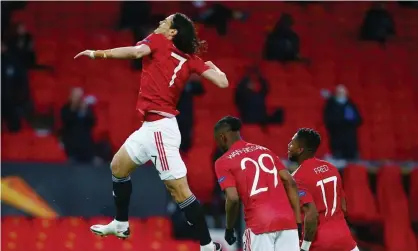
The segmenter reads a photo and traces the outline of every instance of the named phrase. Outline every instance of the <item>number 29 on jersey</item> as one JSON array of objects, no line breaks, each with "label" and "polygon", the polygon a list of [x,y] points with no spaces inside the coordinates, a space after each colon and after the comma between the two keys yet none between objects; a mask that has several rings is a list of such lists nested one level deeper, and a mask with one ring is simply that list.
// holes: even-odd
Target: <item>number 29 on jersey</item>
[{"label": "number 29 on jersey", "polygon": [[[255,175],[253,181],[252,188],[250,193],[250,197],[251,197],[260,193],[268,191],[268,187],[265,187],[257,188],[260,177],[260,170],[268,174],[272,174],[274,177],[274,187],[277,187],[278,183],[278,173],[272,156],[268,154],[261,154],[258,158],[258,160],[256,161],[250,158],[246,157],[241,160],[241,169],[245,171],[247,167],[247,163],[251,163],[254,165],[255,169]],[[273,169],[268,169],[263,163],[263,159],[266,158],[270,159],[273,164]]]}]

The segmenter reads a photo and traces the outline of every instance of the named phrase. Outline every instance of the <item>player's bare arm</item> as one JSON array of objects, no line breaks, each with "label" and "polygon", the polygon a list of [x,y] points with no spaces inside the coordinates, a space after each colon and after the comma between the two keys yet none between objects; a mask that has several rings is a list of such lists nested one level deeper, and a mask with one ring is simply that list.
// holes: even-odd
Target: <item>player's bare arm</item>
[{"label": "player's bare arm", "polygon": [[225,207],[226,215],[226,228],[229,229],[233,229],[235,225],[239,215],[239,196],[236,188],[234,187],[229,187],[225,189],[226,201]]},{"label": "player's bare arm", "polygon": [[282,181],[286,191],[289,200],[295,215],[296,221],[299,225],[302,221],[301,219],[300,202],[298,192],[297,184],[293,178],[287,170],[279,170],[279,175]]},{"label": "player's bare arm", "polygon": [[347,205],[345,197],[342,197],[341,200],[341,208],[344,215],[344,217],[349,228],[353,227],[352,226],[351,222],[349,220],[347,210]]},{"label": "player's bare arm", "polygon": [[303,205],[302,209],[305,216],[304,223],[304,239],[302,245],[301,250],[306,251],[308,251],[311,243],[314,239],[317,230],[318,220],[318,213],[316,207],[314,203],[307,203]]},{"label": "player's bare arm", "polygon": [[347,217],[347,206],[346,201],[344,197],[342,197],[341,200],[341,208],[343,212],[345,217]]},{"label": "player's bare arm", "polygon": [[137,46],[122,47],[104,50],[86,50],[78,54],[73,58],[75,59],[82,56],[86,56],[92,59],[138,59],[148,55],[152,52],[149,46],[145,44],[142,44]]},{"label": "player's bare arm", "polygon": [[202,76],[210,81],[216,85],[221,88],[227,88],[229,85],[229,83],[225,73],[223,72],[215,65],[210,61],[205,62],[205,64],[211,69],[209,69],[204,72],[203,72]]}]

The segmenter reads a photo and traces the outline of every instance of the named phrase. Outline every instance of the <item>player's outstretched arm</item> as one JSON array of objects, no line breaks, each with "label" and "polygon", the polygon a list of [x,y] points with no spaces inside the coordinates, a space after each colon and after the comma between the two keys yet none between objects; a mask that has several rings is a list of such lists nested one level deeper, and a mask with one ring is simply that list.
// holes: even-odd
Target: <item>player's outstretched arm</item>
[{"label": "player's outstretched arm", "polygon": [[223,72],[215,65],[210,61],[205,62],[205,64],[211,69],[209,69],[204,72],[203,72],[202,76],[210,81],[216,85],[221,88],[227,88],[229,85],[229,83],[225,73]]},{"label": "player's outstretched arm", "polygon": [[299,196],[298,191],[297,185],[295,181],[288,171],[286,170],[279,170],[279,175],[282,181],[287,193],[287,195],[293,209],[295,215],[296,221],[298,224],[302,223],[301,217],[300,204]]},{"label": "player's outstretched arm", "polygon": [[149,46],[144,44],[137,46],[122,47],[105,50],[86,50],[78,54],[73,58],[75,59],[82,56],[86,56],[92,59],[137,59],[145,56],[150,54],[151,50]]},{"label": "player's outstretched arm", "polygon": [[303,211],[305,216],[304,223],[304,239],[301,246],[301,250],[306,251],[308,251],[312,241],[313,241],[317,230],[318,220],[318,213],[315,204],[312,202],[308,203],[305,203],[302,208]]},{"label": "player's outstretched arm", "polygon": [[226,199],[225,207],[226,213],[226,228],[229,229],[233,229],[235,225],[239,215],[239,196],[237,191],[235,187],[229,187],[225,189]]}]

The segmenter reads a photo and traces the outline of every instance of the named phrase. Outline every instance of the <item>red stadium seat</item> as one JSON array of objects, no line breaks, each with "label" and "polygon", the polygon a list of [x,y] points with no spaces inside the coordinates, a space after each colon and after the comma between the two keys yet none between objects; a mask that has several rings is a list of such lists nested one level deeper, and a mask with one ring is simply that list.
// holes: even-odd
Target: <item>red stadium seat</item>
[{"label": "red stadium seat", "polygon": [[150,217],[152,218],[148,218],[145,222],[145,229],[147,236],[150,240],[161,240],[161,241],[167,238],[170,238],[172,234],[172,227],[171,220],[163,217]]},{"label": "red stadium seat", "polygon": [[401,177],[401,169],[397,166],[384,166],[379,169],[377,177],[377,194],[379,209],[383,217],[388,218],[395,218],[399,220],[404,220],[409,222],[409,214],[399,214],[399,211],[408,212],[408,203],[406,195],[402,184]]},{"label": "red stadium seat", "polygon": [[257,125],[244,125],[242,129],[241,134],[243,138],[245,141],[264,146],[266,143],[268,139],[267,130],[261,128],[261,126]]},{"label": "red stadium seat", "polygon": [[144,221],[138,218],[135,218],[131,217],[129,221],[130,225],[131,235],[131,237],[135,239],[139,239],[143,238],[143,237],[146,232],[145,224]]},{"label": "red stadium seat", "polygon": [[6,251],[25,251],[30,250],[31,247],[28,247],[28,243],[24,241],[18,242],[6,240],[2,240],[1,246],[1,250]]},{"label": "red stadium seat", "polygon": [[60,144],[58,140],[55,136],[46,136],[44,137],[37,137],[36,140],[36,145],[37,147],[32,148],[30,160],[34,161],[55,162],[64,162],[68,159],[63,148]]},{"label": "red stadium seat", "polygon": [[80,217],[65,217],[61,219],[60,218],[59,224],[58,222],[60,228],[71,229],[85,228],[88,226],[86,221],[84,218]]},{"label": "red stadium seat", "polygon": [[209,203],[212,201],[215,184],[216,176],[212,162],[211,155],[213,151],[213,142],[209,145],[195,147],[188,152],[187,164],[188,172],[188,181],[190,188],[198,199],[203,203]]},{"label": "red stadium seat", "polygon": [[58,224],[58,219],[54,218],[34,218],[32,221],[33,228],[36,230],[43,231],[54,231],[56,228]]},{"label": "red stadium seat", "polygon": [[28,218],[27,217],[19,216],[3,216],[1,219],[2,226],[3,226],[8,229],[13,229],[23,227],[29,227],[29,225],[30,223]]},{"label": "red stadium seat", "polygon": [[377,190],[378,200],[380,211],[384,217],[385,231],[385,244],[389,251],[402,250],[409,249],[416,250],[416,245],[410,223],[410,216],[408,212],[408,202],[401,180],[401,172],[399,167],[395,166],[383,166],[378,170]]},{"label": "red stadium seat", "polygon": [[381,219],[378,212],[376,202],[369,185],[368,173],[366,167],[359,165],[351,164],[344,169],[343,179],[345,195],[346,195],[347,206],[347,210],[350,221],[357,224],[363,224],[376,223],[380,221]]},{"label": "red stadium seat", "polygon": [[28,222],[26,218],[20,217],[3,217],[2,220],[1,243],[1,250],[14,251],[23,251],[29,249],[28,244],[26,241],[28,236],[30,236],[32,232]]},{"label": "red stadium seat", "polygon": [[411,250],[414,251],[418,250],[415,237],[413,232],[409,224],[401,223],[395,219],[388,219],[385,223],[384,230],[385,246],[387,251]]}]

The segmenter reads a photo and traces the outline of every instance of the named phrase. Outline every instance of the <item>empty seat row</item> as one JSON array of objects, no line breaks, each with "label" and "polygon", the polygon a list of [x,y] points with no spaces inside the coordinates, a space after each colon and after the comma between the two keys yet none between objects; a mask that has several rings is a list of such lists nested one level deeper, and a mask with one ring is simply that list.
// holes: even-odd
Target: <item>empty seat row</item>
[{"label": "empty seat row", "polygon": [[383,227],[384,237],[386,250],[390,251],[407,250],[417,250],[416,240],[411,225],[411,221],[418,222],[418,205],[416,200],[418,193],[416,184],[411,183],[418,179],[418,168],[410,173],[411,184],[408,198],[404,189],[401,174],[401,169],[397,166],[384,166],[379,168],[377,173],[376,198],[373,194],[369,182],[368,171],[364,166],[352,164],[345,168],[343,174],[344,187],[346,196],[348,217],[353,224],[364,226],[371,224]]}]

